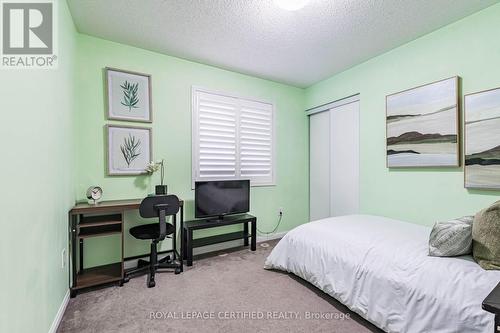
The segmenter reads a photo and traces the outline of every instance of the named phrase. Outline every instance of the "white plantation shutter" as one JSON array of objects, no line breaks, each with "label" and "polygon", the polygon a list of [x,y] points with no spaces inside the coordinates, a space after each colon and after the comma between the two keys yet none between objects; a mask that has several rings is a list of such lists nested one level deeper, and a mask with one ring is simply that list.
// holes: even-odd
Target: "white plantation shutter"
[{"label": "white plantation shutter", "polygon": [[272,183],[273,179],[273,110],[272,105],[259,102],[240,100],[239,146],[240,156],[240,177],[245,178],[252,179],[254,184],[267,184]]},{"label": "white plantation shutter", "polygon": [[274,124],[273,105],[266,103],[248,100],[205,91],[193,88],[193,181],[241,179],[250,179],[252,185],[272,185],[274,181]]},{"label": "white plantation shutter", "polygon": [[198,111],[196,117],[197,118],[195,131],[197,134],[197,139],[195,143],[195,148],[198,166],[196,176],[196,180],[211,179],[234,178],[237,174],[236,170],[237,156],[237,142],[236,138],[237,126],[237,104],[235,99],[223,96],[204,93],[200,92],[196,97]]}]

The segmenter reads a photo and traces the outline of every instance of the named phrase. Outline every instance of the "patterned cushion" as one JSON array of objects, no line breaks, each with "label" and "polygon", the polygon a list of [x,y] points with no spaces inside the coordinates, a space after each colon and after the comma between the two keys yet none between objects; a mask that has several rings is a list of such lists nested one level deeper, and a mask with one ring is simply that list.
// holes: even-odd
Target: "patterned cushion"
[{"label": "patterned cushion", "polygon": [[473,216],[467,216],[443,222],[437,222],[432,229],[429,240],[429,256],[440,256],[444,257],[465,255],[466,254],[470,254],[472,250],[472,226],[474,218]]}]

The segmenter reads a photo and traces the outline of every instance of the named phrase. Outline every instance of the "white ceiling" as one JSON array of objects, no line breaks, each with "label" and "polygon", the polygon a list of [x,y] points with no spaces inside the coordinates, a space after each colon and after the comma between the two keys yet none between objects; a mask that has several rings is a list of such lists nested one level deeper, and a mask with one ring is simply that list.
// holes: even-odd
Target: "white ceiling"
[{"label": "white ceiling", "polygon": [[366,60],[498,2],[498,0],[312,0],[303,8],[297,11],[288,11],[277,7],[273,0],[67,0],[78,30],[83,33],[150,50],[300,87],[306,87]]}]

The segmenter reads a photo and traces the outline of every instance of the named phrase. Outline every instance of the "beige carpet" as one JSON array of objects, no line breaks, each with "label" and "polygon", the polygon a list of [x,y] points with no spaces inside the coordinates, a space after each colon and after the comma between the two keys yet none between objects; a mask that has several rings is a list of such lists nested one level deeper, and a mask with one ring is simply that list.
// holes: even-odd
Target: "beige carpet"
[{"label": "beige carpet", "polygon": [[70,301],[59,328],[58,332],[317,332],[356,333],[380,331],[336,301],[319,290],[293,275],[275,271],[267,271],[262,268],[265,259],[276,242],[270,242],[267,248],[258,243],[256,252],[251,252],[246,248],[195,258],[193,267],[185,267],[185,271],[179,275],[167,272],[158,274],[156,278],[156,288],[146,288],[146,276],[136,277],[122,287],[112,286],[82,293]]}]

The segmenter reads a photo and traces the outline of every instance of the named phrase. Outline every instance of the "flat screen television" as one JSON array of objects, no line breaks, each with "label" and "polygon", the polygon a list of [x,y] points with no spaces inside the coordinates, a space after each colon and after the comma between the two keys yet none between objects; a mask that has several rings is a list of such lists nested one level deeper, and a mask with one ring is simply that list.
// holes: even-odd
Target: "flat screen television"
[{"label": "flat screen television", "polygon": [[195,183],[195,218],[213,217],[217,217],[221,220],[225,215],[245,213],[249,211],[250,197],[250,180],[229,180],[227,181],[203,181]]}]

